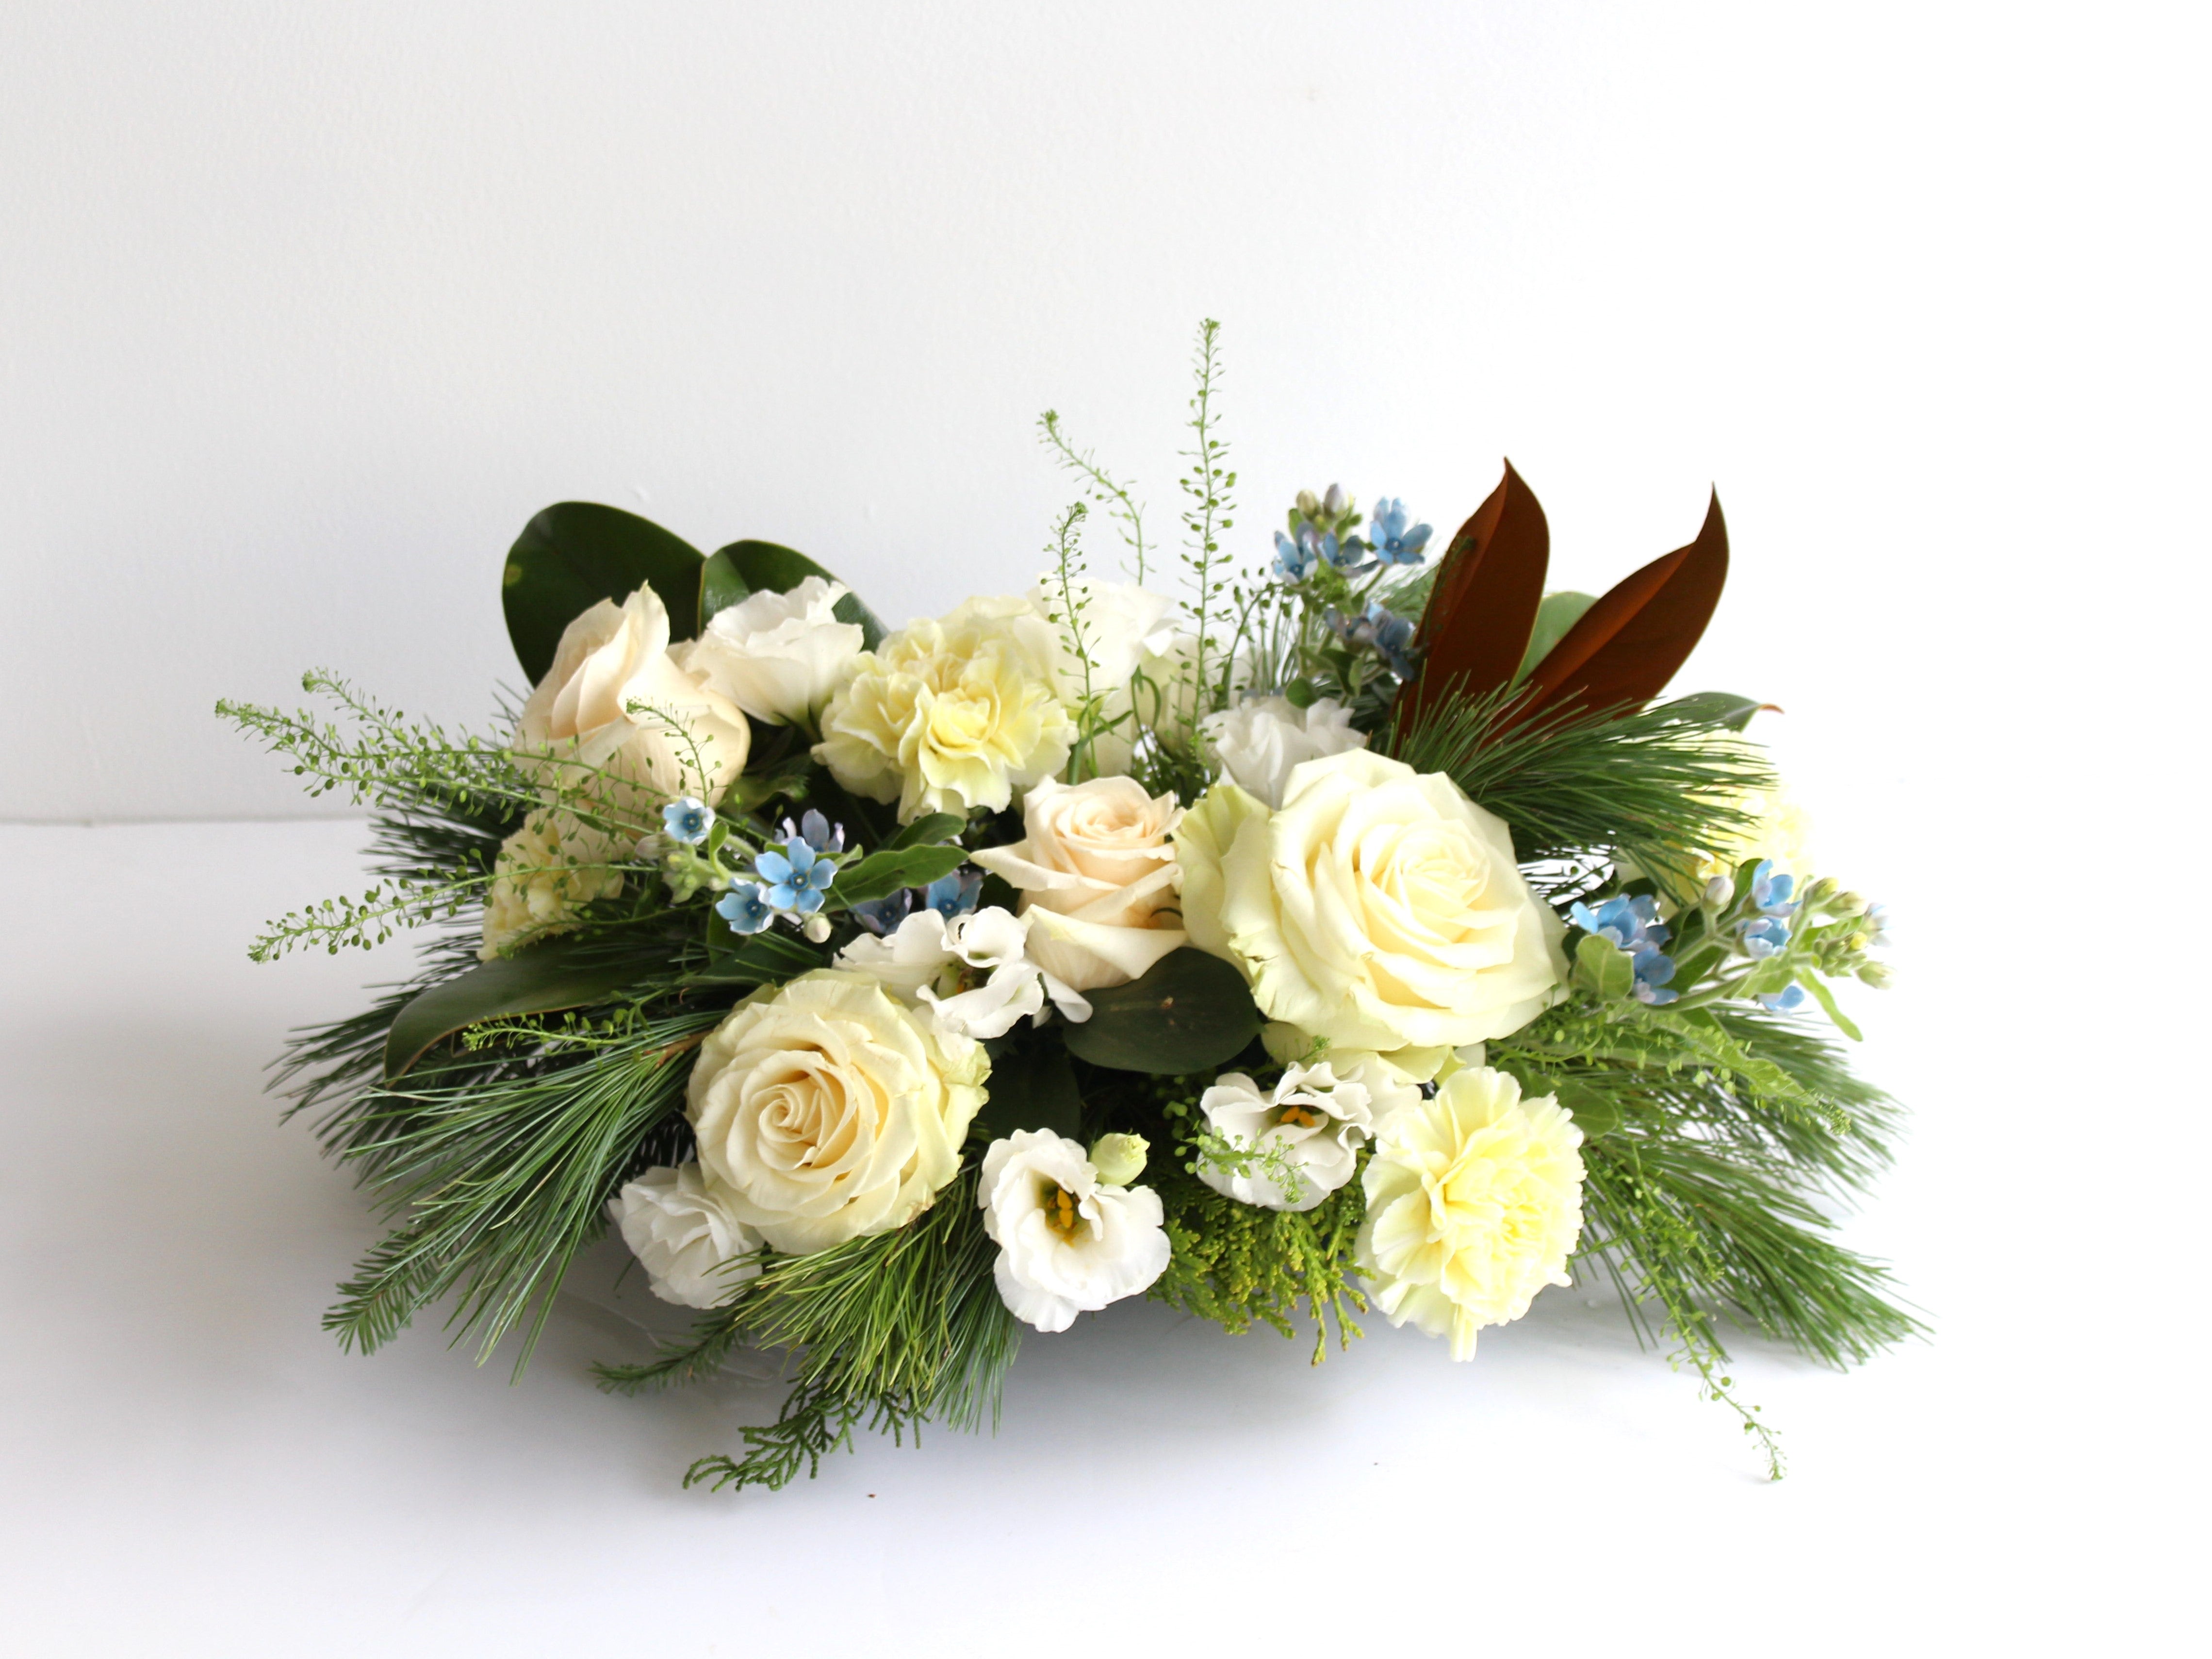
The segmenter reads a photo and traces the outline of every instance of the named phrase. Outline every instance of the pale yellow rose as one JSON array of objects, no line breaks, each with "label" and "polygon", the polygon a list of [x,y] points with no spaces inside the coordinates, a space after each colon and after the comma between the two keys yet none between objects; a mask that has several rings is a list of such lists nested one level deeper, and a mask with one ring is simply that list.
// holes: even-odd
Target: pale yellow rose
[{"label": "pale yellow rose", "polygon": [[856,658],[849,676],[829,700],[814,755],[848,789],[875,800],[896,801],[902,823],[930,812],[1005,809],[1017,793],[1057,773],[1068,758],[1075,729],[1060,690],[1060,647],[1054,628],[1026,599],[971,599],[941,621],[917,621]]},{"label": "pale yellow rose", "polygon": [[1582,1133],[1552,1095],[1525,1101],[1513,1077],[1483,1066],[1451,1073],[1432,1099],[1402,1106],[1381,1118],[1364,1180],[1368,1213],[1357,1241],[1356,1259],[1380,1310],[1396,1326],[1410,1321],[1430,1335],[1449,1336],[1453,1359],[1473,1358],[1479,1328],[1520,1318],[1545,1285],[1571,1284],[1566,1267],[1581,1229]]},{"label": "pale yellow rose", "polygon": [[1264,1013],[1346,1049],[1443,1051],[1511,1033],[1559,999],[1566,974],[1564,923],[1532,891],[1519,869],[1506,828],[1441,775],[1419,775],[1399,762],[1356,749],[1306,763],[1292,769],[1283,808],[1274,812],[1234,784],[1218,784],[1182,818],[1175,836],[1182,875],[1183,924],[1192,944],[1237,964]]},{"label": "pale yellow rose", "polygon": [[569,930],[574,913],[594,900],[618,896],[623,886],[623,872],[611,866],[629,856],[627,848],[564,811],[541,808],[528,814],[522,827],[502,842],[485,901],[480,959],[489,961],[521,944]]},{"label": "pale yellow rose", "polygon": [[620,607],[603,599],[567,625],[551,667],[524,705],[514,746],[517,758],[543,782],[608,813],[650,829],[665,801],[689,794],[714,805],[746,763],[750,732],[742,711],[678,662],[670,647],[670,623],[663,604],[647,584],[633,592]]},{"label": "pale yellow rose", "polygon": [[990,1063],[980,1042],[938,1032],[866,975],[824,969],[741,1002],[702,1045],[688,1087],[688,1115],[696,1135],[699,1162],[737,1220],[756,1230],[779,1252],[802,1254],[901,1226],[929,1204],[959,1169],[959,1149],[984,1095]]},{"label": "pale yellow rose", "polygon": [[1031,920],[1027,951],[1031,961],[1078,991],[1127,983],[1186,941],[1177,911],[1176,851],[1170,838],[1182,814],[1172,794],[1152,798],[1133,779],[1123,776],[1096,779],[1069,787],[1048,781],[1036,785],[1024,800],[1024,841],[973,854],[973,862],[1001,876],[1023,894],[1019,911]]}]

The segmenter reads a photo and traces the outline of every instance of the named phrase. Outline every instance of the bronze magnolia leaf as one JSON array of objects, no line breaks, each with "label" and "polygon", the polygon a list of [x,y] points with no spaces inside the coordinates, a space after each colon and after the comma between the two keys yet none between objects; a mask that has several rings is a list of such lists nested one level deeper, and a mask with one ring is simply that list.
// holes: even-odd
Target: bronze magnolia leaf
[{"label": "bronze magnolia leaf", "polygon": [[1702,528],[1694,541],[1644,566],[1607,592],[1581,617],[1528,675],[1527,697],[1512,711],[1515,722],[1555,711],[1638,708],[1662,692],[1699,641],[1718,603],[1729,566],[1726,529],[1716,493]]},{"label": "bronze magnolia leaf", "polygon": [[1485,697],[1510,684],[1521,665],[1542,599],[1548,556],[1548,524],[1538,500],[1507,460],[1500,483],[1454,537],[1443,558],[1418,636],[1427,654],[1401,705],[1401,719],[1409,724],[1452,700]]}]

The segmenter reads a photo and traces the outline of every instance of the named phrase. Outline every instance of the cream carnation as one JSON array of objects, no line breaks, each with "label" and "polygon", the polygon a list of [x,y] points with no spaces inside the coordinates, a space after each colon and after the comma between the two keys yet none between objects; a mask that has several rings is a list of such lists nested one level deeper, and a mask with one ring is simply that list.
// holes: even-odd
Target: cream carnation
[{"label": "cream carnation", "polygon": [[994,1276],[1008,1310],[1042,1332],[1064,1331],[1079,1314],[1146,1291],[1165,1269],[1170,1253],[1160,1200],[1149,1188],[1125,1188],[1103,1183],[1080,1144],[1049,1132],[1019,1131],[991,1145],[986,1155],[978,1194],[989,1237],[1001,1246]]},{"label": "cream carnation", "polygon": [[762,1271],[757,1261],[732,1265],[761,1249],[761,1237],[732,1215],[722,1194],[696,1163],[672,1168],[659,1166],[624,1185],[608,1206],[608,1215],[647,1273],[652,1294],[665,1301],[699,1309],[724,1305],[734,1297],[742,1284]]},{"label": "cream carnation", "polygon": [[1111,776],[1068,787],[1048,781],[1032,788],[1024,803],[1024,841],[973,854],[973,862],[1000,875],[1022,893],[1021,914],[1031,925],[1029,957],[1069,986],[1085,990],[1127,983],[1186,941],[1177,908],[1176,851],[1170,837],[1182,815],[1172,794],[1152,798],[1133,778]]},{"label": "cream carnation", "polygon": [[741,710],[680,665],[670,648],[670,622],[661,601],[647,584],[633,592],[619,608],[604,599],[572,621],[564,631],[551,667],[524,704],[514,746],[518,759],[542,781],[646,824],[665,799],[694,794],[713,805],[749,758],[750,729]]},{"label": "cream carnation", "polygon": [[1355,749],[1294,768],[1282,808],[1274,812],[1235,784],[1217,785],[1183,819],[1175,836],[1183,876],[1182,913],[1191,943],[1237,964],[1265,1013],[1346,1048],[1385,1052],[1411,1047],[1447,1048],[1511,1033],[1556,1000],[1565,975],[1563,922],[1535,896],[1518,868],[1506,828],[1441,775],[1420,775],[1398,762]]},{"label": "cream carnation", "polygon": [[1075,730],[1059,690],[1060,647],[1054,629],[1025,599],[970,599],[939,622],[917,621],[856,659],[851,674],[827,704],[815,755],[847,788],[878,801],[896,801],[902,823],[929,812],[1005,809],[1015,795],[1058,771],[1067,760]]},{"label": "cream carnation", "polygon": [[797,1255],[900,1226],[925,1207],[957,1171],[960,1145],[983,1097],[989,1062],[979,1043],[937,1031],[866,975],[825,969],[746,1000],[705,1040],[689,1082],[688,1109],[702,1168],[724,1193],[729,1212],[781,1251]]},{"label": "cream carnation", "polygon": [[626,855],[619,843],[565,811],[540,807],[526,815],[523,826],[502,842],[485,901],[479,959],[489,961],[538,938],[568,931],[576,911],[595,900],[619,896],[623,885],[623,872],[611,866]]},{"label": "cream carnation", "polygon": [[707,684],[750,714],[769,725],[813,724],[838,681],[862,651],[863,629],[837,620],[834,606],[848,593],[843,585],[811,575],[788,592],[759,592],[717,612],[683,659],[687,668],[703,676]]},{"label": "cream carnation", "polygon": [[[1358,1152],[1371,1133],[1378,1104],[1366,1081],[1339,1073],[1327,1061],[1311,1065],[1291,1065],[1274,1088],[1263,1091],[1247,1073],[1224,1073],[1200,1096],[1200,1107],[1214,1132],[1237,1157],[1226,1159],[1217,1154],[1202,1157],[1196,1173],[1210,1188],[1239,1202],[1280,1211],[1309,1211],[1352,1180]],[[1389,1105],[1419,1098],[1418,1090],[1407,1084],[1386,1088]]]},{"label": "cream carnation", "polygon": [[1291,771],[1304,762],[1367,745],[1367,736],[1350,726],[1350,711],[1333,699],[1321,699],[1302,711],[1279,695],[1247,699],[1233,708],[1206,717],[1200,726],[1228,779],[1273,808],[1280,807]]},{"label": "cream carnation", "polygon": [[1357,1243],[1357,1260],[1380,1309],[1397,1326],[1410,1321],[1429,1334],[1449,1336],[1453,1359],[1472,1358],[1480,1328],[1520,1318],[1545,1285],[1569,1285],[1566,1266],[1581,1228],[1582,1132],[1551,1095],[1525,1101],[1514,1078],[1486,1066],[1455,1072],[1432,1099],[1392,1111],[1382,1117],[1363,1182],[1369,1211]]}]

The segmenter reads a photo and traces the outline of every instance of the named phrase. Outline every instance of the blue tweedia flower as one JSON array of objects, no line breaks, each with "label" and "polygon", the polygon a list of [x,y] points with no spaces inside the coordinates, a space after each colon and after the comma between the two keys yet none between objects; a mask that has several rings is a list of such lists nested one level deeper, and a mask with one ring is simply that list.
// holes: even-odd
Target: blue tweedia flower
[{"label": "blue tweedia flower", "polygon": [[1802,986],[1792,983],[1778,994],[1760,995],[1757,1000],[1770,1011],[1777,1012],[1790,1012],[1800,1007],[1807,1000],[1807,994]]},{"label": "blue tweedia flower", "polygon": [[763,890],[758,885],[748,884],[732,888],[717,902],[714,908],[734,932],[743,934],[757,933],[766,928],[773,919],[774,910]]},{"label": "blue tweedia flower", "polygon": [[852,905],[850,914],[855,921],[870,933],[881,937],[894,933],[913,908],[913,889],[902,889],[883,898]]},{"label": "blue tweedia flower", "polygon": [[1762,860],[1753,869],[1751,896],[1755,908],[1765,916],[1780,917],[1790,915],[1798,906],[1791,901],[1794,890],[1794,878],[1788,873],[1774,874],[1771,860]]},{"label": "blue tweedia flower", "polygon": [[945,916],[948,921],[976,908],[984,877],[981,870],[959,869],[929,884],[923,890],[923,906]]},{"label": "blue tweedia flower", "polygon": [[1577,927],[1606,939],[1632,955],[1649,951],[1654,952],[1670,938],[1670,930],[1658,918],[1656,899],[1650,896],[1624,896],[1609,899],[1594,909],[1579,901],[1571,907],[1570,915]]},{"label": "blue tweedia flower", "polygon": [[844,833],[842,824],[833,827],[818,810],[808,809],[795,826],[788,817],[782,822],[781,831],[787,842],[794,839],[801,840],[816,854],[838,854],[843,851]]},{"label": "blue tweedia flower", "polygon": [[1434,531],[1426,522],[1407,526],[1409,514],[1399,498],[1384,498],[1377,502],[1368,526],[1370,544],[1382,562],[1395,565],[1411,565],[1424,562],[1425,547]]},{"label": "blue tweedia flower", "polygon": [[1410,652],[1416,624],[1413,619],[1395,616],[1379,602],[1371,602],[1364,618],[1371,630],[1373,646],[1401,679],[1411,678],[1413,669]]},{"label": "blue tweedia flower", "polygon": [[1889,943],[1886,906],[1874,903],[1867,908],[1861,923],[1861,929],[1867,936],[1868,948],[1881,946]]},{"label": "blue tweedia flower", "polygon": [[662,808],[665,832],[671,839],[684,844],[696,845],[706,840],[712,824],[712,811],[703,801],[687,796],[668,804]]},{"label": "blue tweedia flower", "polygon": [[763,851],[755,858],[755,872],[763,889],[766,902],[775,911],[801,915],[810,915],[822,908],[824,894],[836,876],[836,866],[830,857],[820,854],[801,836],[793,836],[786,841],[783,852]]},{"label": "blue tweedia flower", "polygon": [[1674,959],[1653,947],[1636,951],[1632,957],[1635,976],[1632,994],[1638,1000],[1650,1006],[1663,1006],[1676,1000],[1680,993],[1665,988],[1674,975],[1677,968]]},{"label": "blue tweedia flower", "polygon": [[1789,924],[1778,917],[1761,916],[1739,923],[1745,951],[1753,958],[1761,959],[1773,956],[1786,947],[1790,938]]},{"label": "blue tweedia flower", "polygon": [[1366,543],[1355,534],[1345,537],[1340,543],[1334,535],[1323,535],[1319,541],[1321,556],[1333,568],[1346,574],[1354,574],[1370,568],[1374,561],[1364,557],[1370,550]]},{"label": "blue tweedia flower", "polygon": [[1284,582],[1301,583],[1325,556],[1334,563],[1336,550],[1334,536],[1321,536],[1311,524],[1302,526],[1295,539],[1280,531],[1275,532],[1276,556],[1272,566],[1274,572]]}]

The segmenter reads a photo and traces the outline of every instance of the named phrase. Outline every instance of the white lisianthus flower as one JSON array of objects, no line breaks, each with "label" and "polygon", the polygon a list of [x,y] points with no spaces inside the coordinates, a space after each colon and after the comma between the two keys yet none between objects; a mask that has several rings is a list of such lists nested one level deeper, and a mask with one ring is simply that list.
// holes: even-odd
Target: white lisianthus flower
[{"label": "white lisianthus flower", "polygon": [[1003,1302],[1016,1316],[1042,1332],[1064,1331],[1079,1311],[1094,1311],[1148,1289],[1166,1268],[1170,1253],[1161,1201],[1149,1188],[1126,1188],[1103,1183],[1079,1143],[1047,1131],[1018,1131],[990,1145],[977,1192],[988,1233],[1000,1247],[994,1275]]},{"label": "white lisianthus flower", "polygon": [[1026,599],[972,599],[940,621],[917,621],[860,656],[824,710],[815,757],[848,788],[875,800],[896,801],[902,823],[936,811],[964,815],[975,809],[1004,810],[1019,792],[1056,773],[1067,761],[1075,726],[1060,696],[1057,631]]},{"label": "white lisianthus flower", "polygon": [[743,1283],[761,1273],[758,1261],[732,1265],[761,1250],[761,1236],[734,1216],[714,1183],[694,1162],[676,1167],[657,1167],[624,1185],[607,1206],[607,1214],[647,1273],[652,1294],[664,1301],[699,1309],[722,1306],[734,1298]]},{"label": "white lisianthus flower", "polygon": [[1030,925],[1030,957],[1079,991],[1127,984],[1186,942],[1177,914],[1176,851],[1170,837],[1182,814],[1172,794],[1153,798],[1129,777],[1107,777],[1068,787],[1048,780],[1031,789],[1024,803],[1024,841],[972,854],[973,862],[1000,875],[1022,893],[1021,914]]},{"label": "white lisianthus flower", "polygon": [[1433,1097],[1382,1116],[1363,1181],[1369,1210],[1356,1245],[1356,1258],[1382,1311],[1397,1326],[1411,1321],[1428,1334],[1449,1336],[1453,1359],[1472,1358],[1480,1328],[1518,1319],[1544,1285],[1571,1284],[1565,1267],[1581,1229],[1582,1133],[1552,1095],[1524,1101],[1512,1076],[1484,1066],[1456,1071]]},{"label": "white lisianthus flower", "polygon": [[485,901],[479,959],[489,962],[522,944],[569,930],[575,912],[597,899],[617,896],[623,888],[623,872],[610,866],[628,857],[624,846],[565,811],[541,807],[528,813],[521,828],[502,842]]},{"label": "white lisianthus flower", "polygon": [[679,664],[670,647],[670,623],[663,604],[647,584],[633,592],[620,607],[603,599],[567,625],[550,669],[524,704],[513,747],[519,763],[546,786],[574,793],[648,828],[666,800],[689,795],[713,805],[743,769],[750,752],[750,730],[742,710]]},{"label": "white lisianthus flower", "polygon": [[858,936],[838,952],[837,966],[874,977],[905,1005],[921,1011],[938,1029],[955,1036],[984,1041],[1002,1036],[1023,1018],[1037,1017],[1048,995],[1064,1017],[1079,1024],[1090,1018],[1091,1006],[1077,992],[1029,959],[1024,951],[1030,933],[1026,921],[999,907],[987,907],[948,921],[933,908],[908,915],[888,937]]},{"label": "white lisianthus flower", "polygon": [[[1373,1132],[1376,1103],[1366,1081],[1340,1076],[1331,1062],[1290,1066],[1273,1090],[1263,1090],[1245,1073],[1224,1073],[1200,1097],[1200,1106],[1213,1131],[1238,1158],[1227,1163],[1217,1154],[1202,1155],[1197,1173],[1205,1184],[1238,1202],[1279,1211],[1302,1212],[1312,1209],[1352,1178],[1358,1151]],[[1393,1103],[1419,1097],[1416,1086],[1401,1084],[1389,1091]]]},{"label": "white lisianthus flower", "polygon": [[836,618],[834,607],[849,592],[843,585],[811,575],[787,592],[759,592],[715,613],[684,656],[684,665],[747,714],[769,725],[813,724],[835,687],[863,649],[863,629]]},{"label": "white lisianthus flower", "polygon": [[1297,766],[1279,811],[1233,784],[1218,784],[1184,817],[1175,836],[1182,873],[1183,922],[1191,943],[1239,966],[1263,1012],[1344,1048],[1387,1052],[1411,1048],[1443,1050],[1512,1033],[1557,1000],[1566,975],[1564,922],[1534,895],[1519,870],[1506,827],[1440,774],[1421,775],[1395,761],[1355,749]]},{"label": "white lisianthus flower", "polygon": [[1352,728],[1350,711],[1334,699],[1322,698],[1302,710],[1279,695],[1248,699],[1226,710],[1206,716],[1199,725],[1227,779],[1273,809],[1281,806],[1292,769],[1307,761],[1366,746],[1368,735]]},{"label": "white lisianthus flower", "polygon": [[989,1060],[978,1042],[933,1029],[866,975],[823,969],[741,1002],[703,1042],[689,1082],[687,1115],[696,1132],[699,1161],[733,1215],[780,1251],[802,1255],[857,1237],[891,1231],[912,1218],[958,1171],[960,1146],[983,1098]]}]

